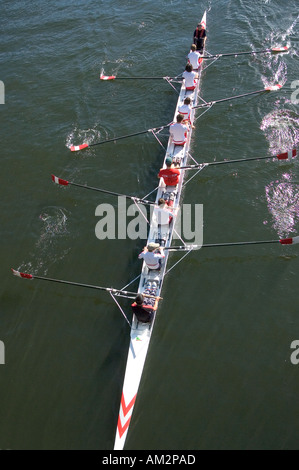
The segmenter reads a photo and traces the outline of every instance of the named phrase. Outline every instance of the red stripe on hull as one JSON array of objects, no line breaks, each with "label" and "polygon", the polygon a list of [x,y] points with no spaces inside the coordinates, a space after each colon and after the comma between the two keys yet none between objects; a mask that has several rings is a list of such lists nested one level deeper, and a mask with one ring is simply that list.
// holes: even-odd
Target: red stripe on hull
[{"label": "red stripe on hull", "polygon": [[[137,393],[135,395],[128,405],[126,405],[124,397],[124,394],[122,393],[121,401],[121,405],[124,417],[125,418],[128,413],[134,405],[135,403]],[[119,414],[117,428],[118,426],[119,437],[121,438],[127,429],[130,423],[131,417],[131,415],[128,419],[123,426],[121,420],[121,414],[120,416]]]}]

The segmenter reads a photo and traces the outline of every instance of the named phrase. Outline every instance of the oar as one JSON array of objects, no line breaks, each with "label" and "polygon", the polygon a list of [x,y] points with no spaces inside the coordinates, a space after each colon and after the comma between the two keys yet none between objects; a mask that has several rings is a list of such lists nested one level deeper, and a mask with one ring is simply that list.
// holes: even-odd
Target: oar
[{"label": "oar", "polygon": [[291,160],[291,159],[296,157],[297,153],[296,149],[295,149],[279,154],[271,156],[256,157],[252,157],[240,159],[230,160],[216,161],[212,162],[186,166],[180,167],[180,169],[193,169],[195,170],[199,168],[199,167],[215,165],[228,164],[244,162],[251,161],[261,160],[273,158],[277,158],[279,160]]},{"label": "oar", "polygon": [[68,148],[72,151],[77,151],[81,150],[85,148],[94,146],[108,143],[135,136],[145,134],[148,132],[151,132],[157,130],[161,130],[169,126],[172,123],[158,127],[153,128],[138,132],[122,136],[117,137],[94,143],[90,144],[86,143],[76,146],[72,146]]},{"label": "oar", "polygon": [[104,81],[111,80],[116,80],[114,79],[121,80],[162,80],[160,79],[167,80],[174,80],[179,78],[179,76],[175,77],[161,76],[145,76],[125,77],[119,77],[114,75],[108,76],[101,74],[100,77],[101,80],[106,80]]},{"label": "oar", "polygon": [[106,190],[85,185],[73,182],[68,181],[60,178],[54,175],[50,175],[54,183],[65,186],[70,185],[75,186],[86,189],[100,192],[105,193],[111,195],[122,197],[133,200],[134,202],[144,204],[151,205],[155,205],[155,202],[146,200],[144,199],[133,196],[123,194]]},{"label": "oar", "polygon": [[229,243],[206,244],[200,245],[190,245],[176,246],[164,247],[164,250],[175,251],[186,251],[197,250],[201,248],[218,247],[249,245],[278,243],[282,245],[286,245],[297,244],[299,243],[299,236],[294,237],[290,238],[276,240],[256,241],[235,242]]},{"label": "oar", "polygon": [[[124,297],[128,297],[135,296],[131,298],[136,298],[137,293],[133,292],[125,291],[112,288],[98,286],[73,282],[62,280],[38,276],[20,272],[11,268],[12,272],[15,276],[27,279],[32,279],[30,280],[37,279],[52,282],[71,285],[76,286],[100,290],[109,292],[117,296]],[[145,294],[142,295],[145,297],[156,298],[156,296]],[[159,299],[163,299],[160,296]]]},{"label": "oar", "polygon": [[254,51],[241,52],[229,53],[222,53],[208,56],[204,56],[200,58],[207,59],[222,57],[236,56],[245,55],[255,54],[266,53],[283,53],[288,52],[288,47],[286,46],[282,46],[284,47],[276,47],[262,50]]},{"label": "oar", "polygon": [[268,91],[276,91],[278,90],[283,86],[279,84],[275,84],[277,85],[268,86],[263,89],[238,95],[218,100],[211,101],[206,103],[194,106],[193,105],[193,109],[196,109],[214,105],[214,104],[219,103],[225,102],[231,100],[240,98],[248,96],[262,93]]},{"label": "oar", "polygon": [[[216,58],[233,56],[248,55],[264,53],[273,53],[271,54],[280,53],[284,53],[289,51],[287,46],[282,47],[278,47],[270,48],[262,50],[254,51],[239,52],[227,53],[221,53],[208,56],[201,56],[200,59],[209,59]],[[108,76],[108,75],[101,74],[100,79],[105,81],[110,80],[116,80],[114,79],[121,80],[162,80],[160,79],[169,80],[174,80],[180,77],[178,76],[174,77],[162,76],[147,76],[125,77],[119,77],[115,75]]]}]

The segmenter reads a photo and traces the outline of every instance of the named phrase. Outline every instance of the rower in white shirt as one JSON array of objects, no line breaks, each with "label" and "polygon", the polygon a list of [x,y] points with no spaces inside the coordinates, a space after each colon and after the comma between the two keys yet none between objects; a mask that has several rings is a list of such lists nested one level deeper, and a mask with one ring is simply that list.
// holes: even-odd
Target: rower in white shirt
[{"label": "rower in white shirt", "polygon": [[193,91],[196,87],[198,77],[198,73],[196,73],[193,69],[192,65],[189,63],[186,64],[185,70],[182,75],[182,76],[185,80],[185,84],[186,90],[188,90]]},{"label": "rower in white shirt", "polygon": [[183,124],[191,125],[192,129],[193,129],[196,127],[192,125],[191,120],[191,109],[192,111],[191,103],[191,99],[188,95],[188,97],[186,97],[183,104],[177,107],[180,114],[184,115]]},{"label": "rower in white shirt", "polygon": [[196,49],[196,45],[194,44],[192,44],[190,53],[188,55],[188,62],[192,65],[193,69],[193,70],[197,70],[199,68],[200,64],[200,59],[201,55],[200,54]]},{"label": "rower in white shirt", "polygon": [[188,128],[185,124],[183,124],[184,117],[182,114],[178,114],[176,120],[177,118],[177,122],[170,125],[169,131],[170,135],[172,138],[172,142],[176,145],[180,146],[184,146],[187,140],[187,133],[189,129]]}]

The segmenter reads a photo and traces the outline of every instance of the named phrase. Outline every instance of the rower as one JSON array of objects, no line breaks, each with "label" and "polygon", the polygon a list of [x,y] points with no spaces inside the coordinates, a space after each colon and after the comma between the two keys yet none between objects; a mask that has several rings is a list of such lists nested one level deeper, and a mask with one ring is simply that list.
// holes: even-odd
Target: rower
[{"label": "rower", "polygon": [[153,225],[157,226],[158,227],[162,226],[169,225],[173,219],[173,213],[169,208],[168,204],[164,198],[159,198],[158,203],[158,207],[155,207],[154,211],[153,212],[152,221]]},{"label": "rower", "polygon": [[197,83],[196,79],[197,80],[199,76],[198,73],[193,70],[193,67],[191,63],[187,63],[185,70],[182,75],[182,76],[185,80],[185,85],[186,91],[194,91],[196,87]]},{"label": "rower", "polygon": [[137,320],[143,323],[150,323],[152,320],[154,316],[155,311],[157,310],[159,298],[157,297],[153,306],[152,305],[148,305],[144,303],[144,297],[142,294],[138,294],[135,299],[135,301],[131,306],[133,312],[137,318]]},{"label": "rower", "polygon": [[[158,173],[158,178],[162,177],[166,186],[166,192],[170,194],[174,192],[179,181],[180,174],[179,165],[179,164],[174,165],[171,157],[166,157],[165,161],[166,167],[167,168],[161,168],[159,174]],[[168,207],[172,207],[174,203],[174,196],[173,198],[169,198]]]},{"label": "rower", "polygon": [[138,258],[140,259],[144,259],[146,265],[149,270],[158,270],[158,272],[161,268],[162,259],[166,257],[165,256],[163,248],[157,243],[152,242],[147,245],[139,255]]},{"label": "rower", "polygon": [[196,127],[191,124],[191,109],[192,111],[191,103],[191,99],[189,96],[184,99],[184,103],[178,107],[178,112],[184,116],[184,118],[182,122],[184,124],[190,124],[193,130]]},{"label": "rower", "polygon": [[203,52],[204,44],[205,46],[206,36],[206,32],[205,25],[201,23],[198,23],[193,35],[193,41],[196,46],[197,52],[198,50],[201,54]]},{"label": "rower", "polygon": [[192,64],[193,70],[197,70],[201,64],[200,63],[200,58],[201,54],[196,49],[196,45],[194,44],[191,45],[191,50],[188,55],[187,57],[188,59],[188,63]]},{"label": "rower", "polygon": [[184,146],[187,140],[187,133],[189,129],[188,128],[185,124],[183,124],[184,119],[184,115],[183,115],[179,113],[176,118],[177,122],[170,125],[169,132],[172,139],[172,143],[177,146]]}]

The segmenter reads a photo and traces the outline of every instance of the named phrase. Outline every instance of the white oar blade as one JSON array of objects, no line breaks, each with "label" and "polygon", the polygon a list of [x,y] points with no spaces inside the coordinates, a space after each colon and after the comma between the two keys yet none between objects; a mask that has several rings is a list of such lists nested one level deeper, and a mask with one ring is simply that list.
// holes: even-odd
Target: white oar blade
[{"label": "white oar blade", "polygon": [[113,75],[109,76],[106,76],[102,74],[100,76],[101,81],[102,80],[113,80],[117,77]]},{"label": "white oar blade", "polygon": [[275,53],[283,52],[287,52],[288,50],[288,46],[284,46],[282,47],[275,47],[270,50]]},{"label": "white oar blade", "polygon": [[292,150],[277,155],[276,157],[280,160],[292,160],[292,158],[295,158],[297,154],[297,150],[296,149],[292,149]]},{"label": "white oar blade", "polygon": [[57,184],[61,185],[65,185],[65,186],[69,184],[70,183],[66,180],[64,180],[55,176],[56,175],[51,175],[52,181]]},{"label": "white oar blade", "polygon": [[299,242],[299,236],[295,236],[295,237],[283,239],[279,240],[279,242],[283,245],[298,244]]},{"label": "white oar blade", "polygon": [[83,149],[89,147],[89,144],[85,143],[83,144],[82,144],[78,146],[71,146],[68,148],[72,151],[78,151]]},{"label": "white oar blade", "polygon": [[265,87],[265,91],[276,91],[280,89],[281,87],[282,89],[282,85],[280,84],[275,84],[277,85],[273,85]]},{"label": "white oar blade", "polygon": [[30,279],[33,279],[33,276],[31,274],[23,273],[20,272],[11,268],[13,275],[14,275],[18,277]]}]

